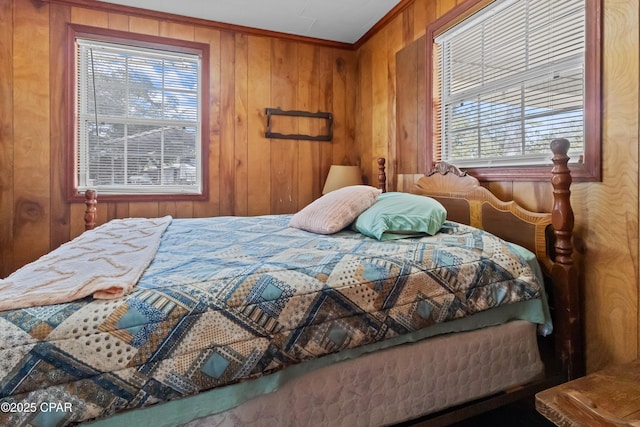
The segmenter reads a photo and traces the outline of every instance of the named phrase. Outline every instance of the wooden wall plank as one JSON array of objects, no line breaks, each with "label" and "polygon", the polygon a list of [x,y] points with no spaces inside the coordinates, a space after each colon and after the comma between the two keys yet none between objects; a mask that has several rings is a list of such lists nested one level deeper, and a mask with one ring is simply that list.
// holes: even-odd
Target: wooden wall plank
[{"label": "wooden wall plank", "polygon": [[159,35],[160,29],[160,22],[154,19],[150,19],[137,16],[129,16],[129,30],[136,33],[152,35]]},{"label": "wooden wall plank", "polygon": [[435,8],[434,5],[435,2],[414,2],[413,6],[414,8],[413,17],[414,21],[413,28],[414,29],[413,40],[415,40],[425,34],[426,23],[430,22],[435,18],[430,15]]},{"label": "wooden wall plank", "polygon": [[235,36],[236,41],[235,46],[236,51],[235,56],[235,98],[234,103],[235,107],[234,134],[234,158],[235,168],[234,172],[235,180],[234,192],[235,196],[234,214],[246,216],[248,213],[248,136],[248,99],[249,95],[248,90],[248,35],[237,33]]},{"label": "wooden wall plank", "polygon": [[[315,112],[319,111],[332,112],[331,100],[327,95],[333,86],[332,56],[330,51],[317,46],[308,45],[299,47],[297,110]],[[302,208],[321,196],[322,188],[331,163],[331,142],[321,141],[303,141],[298,141],[298,164],[306,166],[298,169],[298,208]],[[327,131],[321,120],[299,120],[299,134],[316,135]]]},{"label": "wooden wall plank", "polygon": [[504,200],[514,200],[523,206],[534,211],[550,211],[553,206],[553,188],[549,182],[514,182],[510,183],[494,183],[497,184],[503,184]]},{"label": "wooden wall plank", "polygon": [[159,202],[139,202],[137,203],[131,203],[129,207],[129,212],[131,217],[136,217],[153,218],[159,216]]},{"label": "wooden wall plank", "polygon": [[271,93],[270,80],[263,77],[271,75],[271,44],[269,39],[262,37],[250,36],[248,42],[248,91],[251,95],[248,100],[248,112],[250,116],[248,120],[248,152],[247,156],[248,168],[248,187],[247,191],[249,215],[263,215],[270,212],[271,204],[271,145],[270,140],[264,137],[266,124],[265,108],[270,106]]},{"label": "wooden wall plank", "polygon": [[50,93],[49,62],[42,58],[49,58],[49,8],[47,4],[35,9],[31,2],[14,2],[13,19],[13,79],[14,191],[14,261],[20,265],[47,252],[51,246],[49,241],[50,229],[50,187],[51,179],[49,134],[50,126],[50,112],[47,107]]},{"label": "wooden wall plank", "polygon": [[194,32],[195,30],[193,25],[184,24],[173,22],[161,21],[159,26],[160,26],[159,32],[161,36],[179,39],[184,40],[194,40],[195,35]]},{"label": "wooden wall plank", "polygon": [[74,24],[85,25],[96,27],[108,28],[109,24],[109,14],[106,12],[96,11],[91,9],[75,7],[71,7],[71,20]]},{"label": "wooden wall plank", "polygon": [[209,198],[205,201],[194,203],[194,216],[199,217],[215,216],[220,214],[220,186],[218,185],[220,174],[219,166],[220,164],[220,115],[221,107],[220,103],[221,95],[221,64],[220,31],[207,28],[196,27],[195,32],[195,40],[201,42],[209,44],[209,68],[210,72],[209,81],[209,129],[203,129],[203,132],[209,132],[208,161]]},{"label": "wooden wall plank", "polygon": [[[331,93],[334,117],[334,138],[331,144],[331,164],[357,165],[361,166],[360,152],[356,144],[355,136],[357,116],[346,112],[355,112],[356,96],[360,89],[353,83],[358,81],[358,70],[356,64],[356,53],[340,50],[333,50],[333,73]],[[326,180],[327,169],[323,175]]]},{"label": "wooden wall plank", "polygon": [[108,28],[115,30],[124,31],[129,31],[129,17],[118,13],[108,13]]},{"label": "wooden wall plank", "polygon": [[574,199],[578,212],[579,223],[586,221],[584,277],[585,281],[588,369],[593,370],[601,368],[612,362],[622,363],[638,358],[640,322],[638,318],[639,303],[638,262],[638,147],[639,75],[639,8],[637,2],[625,0],[604,1],[604,36],[603,72],[604,80],[603,109],[604,113],[603,130],[603,184],[577,184]]},{"label": "wooden wall plank", "polygon": [[[298,210],[297,195],[298,184],[297,180],[298,176],[298,141],[286,139],[271,139],[271,146],[271,212],[275,214],[288,213],[293,213]],[[272,42],[271,73],[271,107],[280,108],[284,110],[296,110],[298,64],[298,45],[292,42],[273,38]],[[298,133],[297,122],[294,117],[278,116],[279,122],[285,129],[290,129],[292,134]]]},{"label": "wooden wall plank", "polygon": [[[316,84],[314,89],[316,94],[317,104],[314,108],[315,111],[323,111],[332,112],[335,121],[333,85],[334,74],[335,50],[323,49],[316,47]],[[304,201],[300,201],[299,206],[301,208],[310,202],[322,196],[322,192],[328,171],[332,163],[334,139],[329,142],[325,141],[316,143],[318,151],[318,169],[314,171],[314,178],[311,189],[311,199]],[[317,127],[315,131],[317,135],[325,127],[320,121],[316,121]],[[301,165],[305,164],[303,159],[301,159]]]},{"label": "wooden wall plank", "polygon": [[[409,41],[413,39],[413,16],[414,6],[410,7],[389,23],[385,29],[385,38],[386,42],[385,46],[387,67],[386,75],[387,85],[387,101],[388,107],[387,132],[386,143],[388,147],[387,152],[389,157],[395,158],[397,153],[397,144],[396,144],[398,132],[397,123],[397,81],[396,76],[397,72],[396,53]],[[391,188],[395,187],[396,164],[392,161],[388,166],[389,175],[387,179],[387,185]],[[377,158],[386,156],[384,151],[377,153],[373,161],[377,162]],[[373,184],[376,185],[377,166],[374,162],[374,179]],[[413,89],[417,94],[417,85]]]},{"label": "wooden wall plank", "polygon": [[169,215],[175,218],[191,218],[195,215],[193,215],[194,206],[193,202],[187,201],[163,201],[158,203],[158,216],[164,216]]},{"label": "wooden wall plank", "polygon": [[[348,140],[349,129],[345,114],[348,108],[348,99],[347,88],[352,84],[348,83],[349,73],[347,61],[343,56],[342,52],[334,52],[332,65],[333,73],[331,93],[333,94],[333,100],[332,104],[334,116],[333,129],[333,140],[331,143],[331,164],[359,165],[359,159],[354,159],[352,153],[356,150],[352,147],[347,147],[344,141]],[[323,172],[325,180],[328,169]]]},{"label": "wooden wall plank", "polygon": [[415,30],[415,21],[414,16],[416,7],[414,2],[406,8],[400,16],[396,18],[398,20],[402,22],[402,31],[400,35],[404,45],[410,44],[414,40]]},{"label": "wooden wall plank", "polygon": [[235,177],[234,173],[235,167],[235,84],[235,38],[233,33],[221,33],[220,41],[221,57],[225,59],[220,63],[220,74],[222,83],[220,94],[220,149],[219,182],[213,185],[218,185],[220,194],[220,215],[233,215],[235,203]]},{"label": "wooden wall plank", "polygon": [[396,160],[397,173],[404,174],[413,174],[418,173],[420,169],[418,155],[418,124],[424,120],[418,120],[418,97],[417,90],[418,74],[425,71],[418,68],[418,42],[413,42],[398,52],[395,58],[398,64],[396,76],[397,84],[397,98],[396,107],[397,115]]},{"label": "wooden wall plank", "polygon": [[[513,200],[513,182],[489,182],[482,184],[491,191],[500,199],[504,201]],[[535,210],[535,204],[534,206],[530,209]]]},{"label": "wooden wall plank", "polygon": [[[317,95],[315,81],[315,66],[314,62],[317,60],[315,47],[310,45],[306,45],[298,47],[298,57],[297,92],[295,109],[305,111],[315,111],[312,106],[316,100]],[[319,178],[319,158],[318,142],[301,140],[297,142],[298,152],[298,157],[297,161],[306,166],[298,169],[298,175],[296,178],[300,184],[296,198],[299,204],[298,208],[304,207],[313,200],[312,190],[314,185],[315,178]],[[310,120],[296,120],[298,133],[312,135],[315,131]]]},{"label": "wooden wall plank", "polygon": [[3,0],[0,4],[0,95],[0,144],[0,278],[4,278],[12,271],[14,263],[13,237],[14,171],[14,147],[15,141],[13,133],[13,101],[14,95],[13,85],[13,2]]},{"label": "wooden wall plank", "polygon": [[[69,221],[70,211],[69,204],[65,201],[66,194],[67,160],[66,155],[71,138],[66,129],[68,104],[64,86],[56,83],[66,79],[66,57],[62,55],[51,57],[49,74],[51,91],[49,99],[49,109],[51,113],[50,133],[51,194],[51,232],[50,243],[51,247],[57,247],[70,239],[70,225]],[[49,32],[50,44],[50,51],[55,52],[64,50],[66,46],[66,24],[71,19],[69,7],[56,4],[50,4],[50,28]]]},{"label": "wooden wall plank", "polygon": [[[376,165],[374,164],[372,150],[373,131],[372,127],[373,115],[369,110],[373,100],[371,88],[372,86],[372,78],[371,71],[373,66],[372,51],[372,46],[368,43],[358,50],[357,55],[358,62],[357,73],[357,83],[358,88],[357,97],[358,102],[356,108],[356,140],[357,144],[356,149],[360,153],[362,174],[363,173],[369,183],[374,182],[373,177]],[[389,157],[386,152],[384,157]]]},{"label": "wooden wall plank", "polygon": [[436,8],[437,13],[436,18],[441,16],[445,14],[447,12],[452,9],[458,4],[458,0],[439,0],[435,3],[437,3],[437,10]]},{"label": "wooden wall plank", "polygon": [[[110,214],[108,218],[109,220],[115,218],[126,218],[131,216],[129,213],[129,203],[127,202],[122,202],[120,203],[116,203],[112,204],[114,208],[112,213],[111,211]],[[77,218],[74,216],[72,216],[72,218]],[[98,197],[99,199],[99,194]]]},{"label": "wooden wall plank", "polygon": [[[359,88],[357,56],[356,52],[346,52],[342,51],[340,57],[344,62],[344,72],[346,76],[345,101],[345,115],[334,117],[334,120],[344,120],[346,128],[345,139],[339,144],[335,144],[334,148],[343,146],[348,158],[348,164],[353,165],[353,164],[360,165],[362,170],[363,159],[359,144],[356,140],[357,127],[357,121],[360,116],[356,114],[358,92]],[[357,161],[353,162],[354,158]]]},{"label": "wooden wall plank", "polygon": [[[84,232],[85,228],[84,223],[79,221],[75,221],[70,224],[70,238],[74,238],[78,236]],[[86,209],[83,204],[75,203],[70,206],[70,214],[72,218],[83,217]],[[102,205],[98,211],[99,212],[104,212]],[[97,223],[102,223],[101,221],[97,221]]]},{"label": "wooden wall plank", "polygon": [[177,217],[177,209],[176,202],[174,201],[162,201],[158,203],[158,216],[164,216],[169,215],[173,217]]},{"label": "wooden wall plank", "polygon": [[190,218],[194,217],[194,203],[189,201],[176,201],[176,214],[175,214],[177,218]]},{"label": "wooden wall plank", "polygon": [[387,30],[386,28],[371,39],[375,43],[372,52],[372,64],[387,64],[387,67],[373,67],[371,74],[372,106],[374,118],[381,118],[380,120],[376,119],[372,121],[372,155],[369,161],[374,169],[377,157],[382,156],[389,152],[390,142],[388,138],[389,120],[393,115],[394,106],[389,104],[388,99],[389,84],[388,73],[389,67],[387,45]]},{"label": "wooden wall plank", "polygon": [[[416,137],[418,142],[417,147],[418,168],[416,172],[423,173],[427,172],[426,167],[426,146],[427,142],[426,133],[426,120],[418,120]],[[420,72],[417,76],[416,88],[417,104],[417,117],[425,118],[427,109],[427,97],[426,99],[427,88],[426,73]],[[428,63],[426,56],[426,36],[417,39],[417,70],[425,70]]]}]

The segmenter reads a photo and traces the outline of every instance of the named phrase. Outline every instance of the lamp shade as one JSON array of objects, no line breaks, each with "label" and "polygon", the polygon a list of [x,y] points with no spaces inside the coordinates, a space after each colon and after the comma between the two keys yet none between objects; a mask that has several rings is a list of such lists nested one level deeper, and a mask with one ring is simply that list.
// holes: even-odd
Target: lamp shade
[{"label": "lamp shade", "polygon": [[343,187],[362,184],[362,179],[359,167],[357,166],[333,165],[330,168],[322,193],[326,194],[332,191]]}]

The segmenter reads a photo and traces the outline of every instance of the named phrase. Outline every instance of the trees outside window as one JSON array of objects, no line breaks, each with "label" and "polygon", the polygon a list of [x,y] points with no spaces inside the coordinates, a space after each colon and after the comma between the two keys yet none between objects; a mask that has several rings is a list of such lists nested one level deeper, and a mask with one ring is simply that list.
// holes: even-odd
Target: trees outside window
[{"label": "trees outside window", "polygon": [[575,177],[580,180],[600,180],[600,72],[600,28],[601,0],[498,0],[494,1],[468,0],[428,27],[428,58],[433,59],[428,81],[428,162],[444,160],[465,168],[481,179],[488,180],[545,178],[550,164],[549,142],[555,138],[568,138],[571,143],[570,154]]},{"label": "trees outside window", "polygon": [[72,163],[75,167],[70,196],[74,197],[89,188],[97,188],[102,198],[107,197],[136,199],[141,198],[206,198],[206,189],[207,113],[208,49],[207,45],[86,27],[70,26],[74,63],[74,85],[72,99],[75,134]]}]

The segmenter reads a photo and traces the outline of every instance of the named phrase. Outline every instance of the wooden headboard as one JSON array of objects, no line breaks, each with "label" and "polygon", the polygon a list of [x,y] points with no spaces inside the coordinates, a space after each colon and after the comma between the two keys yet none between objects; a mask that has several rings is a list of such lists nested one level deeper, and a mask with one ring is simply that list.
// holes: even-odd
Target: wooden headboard
[{"label": "wooden headboard", "polygon": [[[443,162],[436,165],[430,172],[415,179],[398,179],[397,190],[433,197],[442,203],[447,210],[447,219],[477,227],[524,247],[535,253],[545,274],[551,282],[554,317],[554,344],[556,356],[569,380],[584,375],[585,368],[581,317],[581,308],[577,269],[574,263],[572,236],[574,218],[570,200],[570,187],[572,180],[568,162],[569,141],[564,138],[551,141],[552,160],[554,164],[550,176],[550,181],[553,187],[553,204],[551,212],[533,212],[522,207],[514,201],[505,202],[499,199],[477,180],[454,166]],[[378,159],[378,179],[386,181],[384,159]]]},{"label": "wooden headboard", "polygon": [[524,247],[535,253],[546,273],[550,274],[553,263],[553,249],[547,245],[548,231],[552,223],[551,213],[542,213],[532,212],[523,208],[513,201],[505,202],[499,199],[485,187],[481,186],[478,180],[452,165],[445,163],[440,163],[427,174],[421,177],[408,189],[400,188],[399,191],[406,191],[416,194],[427,195],[439,201],[447,209],[447,219],[479,228]]}]

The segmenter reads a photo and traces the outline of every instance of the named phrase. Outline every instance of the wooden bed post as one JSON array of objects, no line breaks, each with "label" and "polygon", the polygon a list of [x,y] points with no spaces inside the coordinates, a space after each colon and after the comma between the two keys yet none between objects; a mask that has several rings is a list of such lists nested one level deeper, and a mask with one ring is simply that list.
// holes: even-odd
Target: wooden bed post
[{"label": "wooden bed post", "polygon": [[85,193],[85,202],[86,208],[84,217],[85,225],[85,230],[92,230],[96,225],[96,220],[97,212],[96,214],[97,195],[97,191],[94,189],[88,189]]},{"label": "wooden bed post", "polygon": [[382,190],[383,193],[386,192],[386,181],[385,162],[386,162],[385,158],[381,157],[377,159],[378,167],[378,188]]},{"label": "wooden bed post", "polygon": [[580,295],[578,273],[572,257],[573,252],[572,235],[574,220],[573,211],[570,202],[570,187],[572,180],[568,163],[569,158],[567,154],[570,145],[567,139],[554,139],[551,144],[553,166],[552,173],[553,198],[552,221],[555,237],[555,260],[551,272],[554,283],[553,291],[554,303],[556,310],[554,329],[556,353],[569,380],[582,376],[585,372],[584,352]]}]

